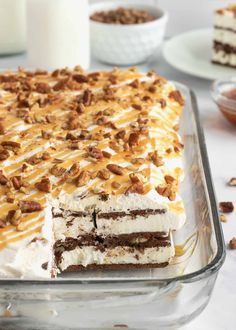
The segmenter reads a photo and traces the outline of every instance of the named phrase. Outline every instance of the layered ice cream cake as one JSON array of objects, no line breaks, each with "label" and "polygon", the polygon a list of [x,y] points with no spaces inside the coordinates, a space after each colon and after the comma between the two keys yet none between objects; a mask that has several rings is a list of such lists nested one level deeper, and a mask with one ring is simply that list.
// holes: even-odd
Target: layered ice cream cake
[{"label": "layered ice cream cake", "polygon": [[234,4],[222,9],[215,11],[214,16],[214,39],[212,59],[213,63],[215,63],[233,67],[236,67],[236,4]]},{"label": "layered ice cream cake", "polygon": [[0,185],[1,194],[0,215],[0,276],[28,278],[41,277],[53,277],[62,272],[92,269],[123,269],[149,267],[165,267],[175,254],[171,233],[178,229],[185,223],[185,213],[182,199],[179,195],[179,186],[183,176],[182,160],[183,146],[178,131],[179,121],[184,104],[184,98],[174,85],[152,71],[144,75],[134,68],[123,70],[115,69],[109,72],[99,72],[85,73],[77,66],[74,70],[65,69],[57,70],[51,73],[39,70],[32,72],[20,69],[16,72],[5,72],[0,75]]}]

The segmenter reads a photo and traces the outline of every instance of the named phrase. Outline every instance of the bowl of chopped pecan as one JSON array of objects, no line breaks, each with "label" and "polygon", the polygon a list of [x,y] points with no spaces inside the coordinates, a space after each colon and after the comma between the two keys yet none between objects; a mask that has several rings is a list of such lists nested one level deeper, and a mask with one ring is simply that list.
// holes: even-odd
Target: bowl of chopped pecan
[{"label": "bowl of chopped pecan", "polygon": [[163,40],[168,19],[168,14],[156,5],[148,3],[144,1],[128,0],[124,1],[120,0],[116,0],[109,2],[99,2],[91,5],[90,8],[91,47],[93,55],[102,62],[114,65],[132,65],[144,62],[159,48]]}]

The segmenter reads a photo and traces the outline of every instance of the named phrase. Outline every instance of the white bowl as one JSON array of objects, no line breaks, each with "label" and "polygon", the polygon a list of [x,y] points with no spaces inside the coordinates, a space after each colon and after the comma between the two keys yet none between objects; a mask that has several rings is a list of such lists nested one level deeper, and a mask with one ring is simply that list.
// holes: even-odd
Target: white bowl
[{"label": "white bowl", "polygon": [[157,17],[157,19],[147,23],[124,25],[102,23],[90,20],[91,36],[91,47],[93,55],[98,59],[103,62],[115,65],[132,65],[144,62],[152,55],[161,44],[163,40],[168,19],[168,14],[157,6],[149,4],[143,1],[131,0],[115,0],[111,2],[99,2],[90,6],[90,15],[96,12],[102,11],[106,11],[120,7],[140,9],[144,10]]}]

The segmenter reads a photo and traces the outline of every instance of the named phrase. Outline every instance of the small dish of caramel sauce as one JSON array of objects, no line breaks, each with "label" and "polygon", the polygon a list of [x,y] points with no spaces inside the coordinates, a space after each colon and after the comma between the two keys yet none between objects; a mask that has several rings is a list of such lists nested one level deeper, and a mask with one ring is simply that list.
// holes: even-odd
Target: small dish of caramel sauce
[{"label": "small dish of caramel sauce", "polygon": [[212,96],[215,102],[218,106],[218,107],[227,120],[231,122],[232,124],[236,125],[236,78],[232,78],[228,80],[218,80],[213,83],[212,88]]}]

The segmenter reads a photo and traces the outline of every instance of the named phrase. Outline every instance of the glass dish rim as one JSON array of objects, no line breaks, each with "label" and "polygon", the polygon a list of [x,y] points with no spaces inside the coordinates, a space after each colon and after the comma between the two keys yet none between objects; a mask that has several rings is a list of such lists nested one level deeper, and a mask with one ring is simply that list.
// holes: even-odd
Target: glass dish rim
[{"label": "glass dish rim", "polygon": [[63,286],[75,285],[104,284],[120,283],[123,284],[141,283],[164,284],[169,284],[178,282],[187,283],[198,281],[209,276],[218,271],[223,264],[226,256],[226,251],[224,238],[222,228],[220,223],[218,210],[209,163],[204,134],[200,119],[197,100],[195,93],[185,85],[178,82],[172,81],[176,86],[187,91],[189,95],[189,101],[191,105],[195,123],[196,124],[197,138],[200,153],[200,159],[207,188],[207,194],[211,202],[209,206],[210,211],[213,221],[213,226],[215,233],[217,245],[217,252],[214,258],[204,267],[194,272],[187,274],[169,278],[151,279],[134,278],[130,279],[124,279],[120,278],[108,279],[104,278],[98,279],[69,279],[65,278],[47,279],[7,279],[0,279],[0,289],[3,287],[10,287],[19,285],[25,287],[25,286],[29,287],[33,285],[41,286],[50,285],[50,289],[58,285]]}]

